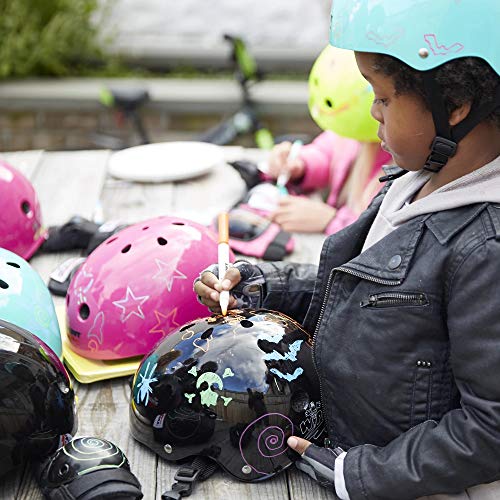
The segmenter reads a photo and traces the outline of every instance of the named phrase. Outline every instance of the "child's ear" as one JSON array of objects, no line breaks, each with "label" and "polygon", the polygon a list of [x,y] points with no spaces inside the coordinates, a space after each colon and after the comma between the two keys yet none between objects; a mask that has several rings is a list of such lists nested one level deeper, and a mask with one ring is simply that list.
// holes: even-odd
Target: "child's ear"
[{"label": "child's ear", "polygon": [[452,127],[456,125],[465,119],[468,115],[471,109],[471,103],[465,103],[456,109],[452,112],[449,119],[449,123]]}]

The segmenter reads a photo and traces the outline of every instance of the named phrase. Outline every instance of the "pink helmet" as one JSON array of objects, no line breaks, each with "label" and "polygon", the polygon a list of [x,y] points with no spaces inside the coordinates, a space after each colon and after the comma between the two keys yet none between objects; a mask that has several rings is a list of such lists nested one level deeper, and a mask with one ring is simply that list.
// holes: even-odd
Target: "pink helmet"
[{"label": "pink helmet", "polygon": [[42,225],[40,206],[33,186],[25,176],[5,162],[0,160],[0,246],[15,253],[25,259],[31,258],[47,237],[47,231]]},{"label": "pink helmet", "polygon": [[198,302],[193,291],[193,281],[203,269],[216,262],[218,256],[216,235],[209,229],[199,224],[184,219],[162,216],[130,226],[104,241],[87,259],[72,279],[66,299],[68,334],[73,350],[78,354],[87,358],[106,360],[120,359],[146,354],[162,339],[181,325],[208,314],[207,308]]}]

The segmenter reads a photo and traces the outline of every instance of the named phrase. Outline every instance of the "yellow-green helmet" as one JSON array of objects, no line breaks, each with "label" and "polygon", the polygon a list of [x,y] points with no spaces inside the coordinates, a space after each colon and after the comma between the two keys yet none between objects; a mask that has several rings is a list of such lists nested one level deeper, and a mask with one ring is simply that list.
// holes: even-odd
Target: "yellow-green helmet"
[{"label": "yellow-green helmet", "polygon": [[321,53],[312,67],[309,78],[309,111],[314,121],[324,130],[330,130],[342,136],[354,139],[363,142],[379,142],[377,135],[378,125],[375,119],[371,116],[370,111],[374,96],[371,85],[363,78],[356,64],[354,52],[327,46]]}]

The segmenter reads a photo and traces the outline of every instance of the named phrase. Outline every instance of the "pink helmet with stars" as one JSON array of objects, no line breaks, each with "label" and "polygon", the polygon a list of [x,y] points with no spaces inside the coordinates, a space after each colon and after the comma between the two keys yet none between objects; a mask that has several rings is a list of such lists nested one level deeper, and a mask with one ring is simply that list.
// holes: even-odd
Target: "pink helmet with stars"
[{"label": "pink helmet with stars", "polygon": [[35,190],[29,180],[21,173],[4,161],[0,160],[0,247],[4,248],[17,254],[26,260],[30,259],[46,239],[47,231],[42,224],[41,211]]},{"label": "pink helmet with stars", "polygon": [[193,290],[193,282],[203,269],[217,262],[217,237],[211,230],[199,224],[184,219],[162,216],[130,226],[104,241],[88,258],[72,279],[66,299],[68,334],[72,350],[87,358],[103,360],[122,359],[146,354],[161,340],[181,325],[209,314],[207,307],[199,303]]}]

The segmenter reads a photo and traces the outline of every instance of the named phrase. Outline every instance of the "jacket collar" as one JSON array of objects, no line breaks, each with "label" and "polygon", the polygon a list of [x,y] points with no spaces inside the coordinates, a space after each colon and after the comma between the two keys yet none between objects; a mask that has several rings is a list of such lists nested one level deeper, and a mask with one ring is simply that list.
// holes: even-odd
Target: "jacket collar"
[{"label": "jacket collar", "polygon": [[478,216],[489,205],[485,203],[466,206],[444,211],[418,216],[402,225],[364,252],[356,256],[344,264],[336,267],[348,273],[362,275],[367,279],[387,281],[386,285],[402,283],[406,277],[414,254],[426,226],[441,244],[445,245],[452,237],[458,233]]},{"label": "jacket collar", "polygon": [[453,237],[477,217],[488,205],[488,203],[481,203],[438,212],[431,214],[426,221],[426,225],[440,243],[441,245],[445,245]]}]

